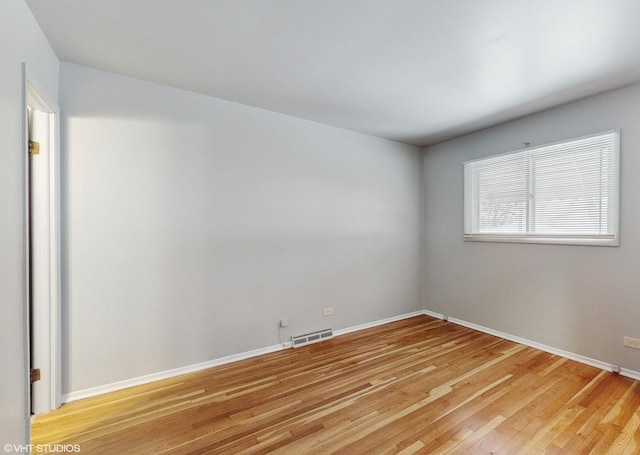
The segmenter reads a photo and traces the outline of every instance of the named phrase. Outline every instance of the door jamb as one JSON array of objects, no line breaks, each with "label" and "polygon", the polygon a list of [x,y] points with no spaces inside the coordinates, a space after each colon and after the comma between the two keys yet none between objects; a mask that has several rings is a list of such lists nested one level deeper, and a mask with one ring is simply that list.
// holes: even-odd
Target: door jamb
[{"label": "door jamb", "polygon": [[25,354],[26,409],[28,432],[30,436],[31,397],[30,368],[31,353],[30,304],[30,224],[29,220],[30,212],[29,190],[30,192],[29,157],[28,104],[35,103],[43,110],[51,114],[50,135],[49,192],[49,217],[50,259],[49,263],[50,281],[50,333],[48,354],[51,371],[49,387],[50,405],[51,411],[61,405],[61,365],[61,295],[60,228],[61,224],[60,211],[60,146],[59,107],[49,98],[23,62],[22,73],[23,145],[22,149],[23,177],[23,251],[24,294]]}]

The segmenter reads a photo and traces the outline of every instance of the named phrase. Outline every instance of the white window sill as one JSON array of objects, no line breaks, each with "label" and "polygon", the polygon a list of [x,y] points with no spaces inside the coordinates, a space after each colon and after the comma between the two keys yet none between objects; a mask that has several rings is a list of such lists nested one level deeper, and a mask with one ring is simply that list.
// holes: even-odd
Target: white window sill
[{"label": "white window sill", "polygon": [[464,234],[464,241],[481,242],[521,243],[548,244],[573,245],[594,246],[619,246],[619,236],[615,235],[585,236],[545,236],[541,235],[537,236],[525,235],[501,234]]}]

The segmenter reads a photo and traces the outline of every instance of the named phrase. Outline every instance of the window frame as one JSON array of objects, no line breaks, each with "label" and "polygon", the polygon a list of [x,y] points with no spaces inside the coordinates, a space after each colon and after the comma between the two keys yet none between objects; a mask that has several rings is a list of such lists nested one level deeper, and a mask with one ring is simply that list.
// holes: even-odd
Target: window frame
[{"label": "window frame", "polygon": [[[619,229],[620,172],[620,128],[554,142],[532,147],[527,147],[513,151],[491,155],[463,162],[463,241],[480,242],[496,242],[573,245],[602,246],[620,246]],[[473,201],[478,201],[478,194],[473,195],[473,189],[467,189],[467,169],[470,164],[516,154],[528,155],[527,162],[534,160],[533,156],[537,150],[609,134],[613,134],[612,172],[609,177],[613,180],[608,197],[607,221],[610,233],[604,234],[583,235],[567,234],[505,233],[490,233],[468,232],[469,221],[467,216],[470,214],[468,197],[472,197]],[[525,219],[528,231],[533,221],[529,213],[533,210],[527,198]],[[530,174],[532,167],[527,164],[527,192],[532,184],[528,180],[532,178]],[[479,219],[475,215],[471,223],[477,226]],[[477,210],[473,213],[477,215]]]}]

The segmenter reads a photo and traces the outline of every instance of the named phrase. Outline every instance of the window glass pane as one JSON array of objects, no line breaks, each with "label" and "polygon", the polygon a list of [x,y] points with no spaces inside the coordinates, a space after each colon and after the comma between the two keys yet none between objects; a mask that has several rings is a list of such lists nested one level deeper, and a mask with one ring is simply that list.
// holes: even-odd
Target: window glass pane
[{"label": "window glass pane", "polygon": [[534,177],[535,211],[534,232],[541,234],[599,234],[607,232],[607,189],[606,154],[588,150],[568,153],[558,156],[544,156],[536,159]]},{"label": "window glass pane", "polygon": [[618,197],[619,187],[618,176],[619,160],[618,131],[612,131],[600,134],[471,161],[464,164],[464,224],[465,240],[483,240],[612,245],[618,245]]},{"label": "window glass pane", "polygon": [[527,195],[526,188],[526,163],[522,160],[510,161],[489,167],[479,168],[477,174],[479,197],[479,232],[489,233],[493,232],[512,233],[526,233],[526,216],[525,212]]}]

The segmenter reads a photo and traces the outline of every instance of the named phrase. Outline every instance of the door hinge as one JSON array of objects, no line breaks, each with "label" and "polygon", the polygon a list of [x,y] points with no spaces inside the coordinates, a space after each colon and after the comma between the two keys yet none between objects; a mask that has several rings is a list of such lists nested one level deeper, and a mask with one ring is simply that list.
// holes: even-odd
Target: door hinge
[{"label": "door hinge", "polygon": [[40,151],[39,148],[39,143],[34,141],[29,141],[29,151],[30,155],[38,155]]},{"label": "door hinge", "polygon": [[31,369],[30,372],[30,382],[33,383],[40,380],[41,378],[41,376],[40,369]]}]

